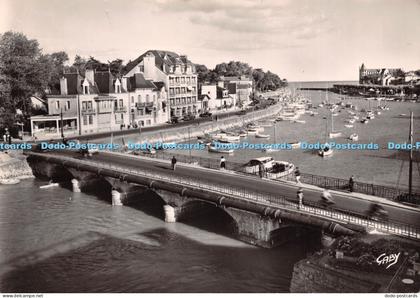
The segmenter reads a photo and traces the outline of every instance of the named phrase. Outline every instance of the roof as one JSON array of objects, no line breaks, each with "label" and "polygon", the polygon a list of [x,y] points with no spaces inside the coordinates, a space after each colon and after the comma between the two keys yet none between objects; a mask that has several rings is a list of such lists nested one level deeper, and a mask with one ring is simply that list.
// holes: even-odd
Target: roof
[{"label": "roof", "polygon": [[164,84],[165,86],[164,82],[158,81],[160,82],[153,82],[153,83],[156,87],[156,89],[154,90],[159,91],[164,87]]},{"label": "roof", "polygon": [[207,97],[207,99],[210,99],[210,96],[207,94],[203,94],[199,95],[199,100],[203,100],[204,99]]},{"label": "roof", "polygon": [[129,72],[136,66],[140,63],[147,54],[152,53],[155,57],[155,66],[164,72],[169,72],[169,65],[184,64],[189,64],[193,65],[193,63],[188,60],[186,56],[181,56],[176,53],[170,51],[162,50],[149,50],[131,62],[127,63],[125,74]]},{"label": "roof", "polygon": [[108,71],[99,71],[94,73],[94,79],[99,92],[100,93],[106,94],[110,93],[114,93],[114,89],[113,84],[114,78],[112,74]]},{"label": "roof", "polygon": [[225,81],[251,81],[252,79],[246,76],[223,76],[219,78],[222,80]]},{"label": "roof", "polygon": [[255,160],[262,163],[270,161],[274,160],[273,159],[272,157],[259,157],[257,158],[251,159],[251,161]]},{"label": "roof", "polygon": [[67,94],[70,95],[80,94],[82,93],[82,89],[81,85],[83,81],[83,77],[78,73],[67,73],[63,75],[67,80]]},{"label": "roof", "polygon": [[131,91],[132,91],[136,89],[156,89],[157,87],[153,82],[144,78],[143,74],[139,73],[137,73],[130,77],[128,81],[129,85],[128,89]]}]

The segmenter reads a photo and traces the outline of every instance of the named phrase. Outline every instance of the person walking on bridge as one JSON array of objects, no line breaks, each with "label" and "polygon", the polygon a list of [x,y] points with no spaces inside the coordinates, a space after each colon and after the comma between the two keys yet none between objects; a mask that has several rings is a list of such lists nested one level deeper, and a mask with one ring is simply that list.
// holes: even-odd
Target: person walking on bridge
[{"label": "person walking on bridge", "polygon": [[301,184],[300,180],[301,176],[301,174],[299,168],[300,167],[296,167],[295,174],[294,172],[296,181],[297,184]]},{"label": "person walking on bridge", "polygon": [[354,188],[354,176],[352,175],[349,180],[349,191],[352,192],[353,192]]},{"label": "person walking on bridge", "polygon": [[220,169],[225,169],[226,167],[226,158],[225,160],[224,156],[222,156],[220,162]]},{"label": "person walking on bridge", "polygon": [[177,159],[176,160],[175,156],[173,156],[171,162],[172,166],[172,170],[175,171],[176,167]]},{"label": "person walking on bridge", "polygon": [[303,189],[301,188],[299,188],[297,192],[298,206],[299,211],[301,208],[302,210],[303,204],[303,200],[304,196],[303,193]]}]

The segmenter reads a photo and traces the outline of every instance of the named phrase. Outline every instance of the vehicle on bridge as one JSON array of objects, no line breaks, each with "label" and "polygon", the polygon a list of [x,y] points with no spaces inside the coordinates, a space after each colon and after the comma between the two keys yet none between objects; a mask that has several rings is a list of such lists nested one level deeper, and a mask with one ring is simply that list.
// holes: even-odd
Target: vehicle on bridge
[{"label": "vehicle on bridge", "polygon": [[[247,173],[259,175],[264,174],[267,178],[276,179],[283,177],[292,173],[295,169],[294,164],[284,161],[276,161],[271,157],[260,157],[258,158],[251,159],[248,163],[244,165],[245,172]],[[265,173],[260,173],[262,169]]]},{"label": "vehicle on bridge", "polygon": [[370,208],[367,213],[368,218],[372,220],[381,221],[379,220],[386,221],[387,221],[389,217],[388,212],[380,205],[376,203],[372,203],[371,207]]}]

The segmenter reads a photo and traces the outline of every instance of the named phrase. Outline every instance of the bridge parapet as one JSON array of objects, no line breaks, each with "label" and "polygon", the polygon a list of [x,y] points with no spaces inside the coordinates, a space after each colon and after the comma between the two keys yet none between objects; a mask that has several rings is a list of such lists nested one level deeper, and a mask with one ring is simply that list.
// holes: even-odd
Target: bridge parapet
[{"label": "bridge parapet", "polygon": [[[183,195],[185,194],[218,204],[218,205],[238,208],[261,214],[296,222],[319,226],[325,229],[336,231],[340,230],[348,234],[342,226],[348,224],[357,225],[369,229],[376,229],[383,232],[390,233],[409,238],[420,239],[420,231],[415,227],[395,223],[374,221],[349,213],[323,209],[319,206],[298,206],[298,204],[283,196],[279,195],[275,196],[259,192],[253,192],[240,188],[212,184],[199,179],[192,178],[178,177],[171,174],[161,174],[149,172],[136,168],[120,167],[110,164],[98,163],[86,160],[82,160],[61,156],[49,156],[51,162],[61,163],[65,162],[66,166],[83,167],[93,172],[97,172],[102,174],[121,178],[124,180],[145,185],[153,184],[153,187],[165,189]],[[31,154],[31,155],[46,158],[45,154]],[[188,187],[188,191],[184,193],[185,187]],[[340,224],[334,226],[330,223]],[[173,186],[168,188],[168,184]],[[222,199],[223,195],[226,199]]]}]

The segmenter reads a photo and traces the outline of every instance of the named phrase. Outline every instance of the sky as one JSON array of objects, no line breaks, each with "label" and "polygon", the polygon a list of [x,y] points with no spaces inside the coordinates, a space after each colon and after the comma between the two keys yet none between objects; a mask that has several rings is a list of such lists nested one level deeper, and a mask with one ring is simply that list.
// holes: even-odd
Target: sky
[{"label": "sky", "polygon": [[136,58],[149,49],[169,50],[187,55],[192,62],[206,65],[209,69],[222,62],[237,61],[245,62],[256,68],[269,70],[290,81],[358,80],[358,68],[363,62],[369,68],[402,67],[405,71],[420,69],[420,0],[224,0],[58,0],[0,0],[0,34],[10,30],[24,33],[28,38],[37,39],[44,52],[66,51],[72,61],[76,54],[86,57],[92,56],[102,61],[120,58],[127,62]]}]

